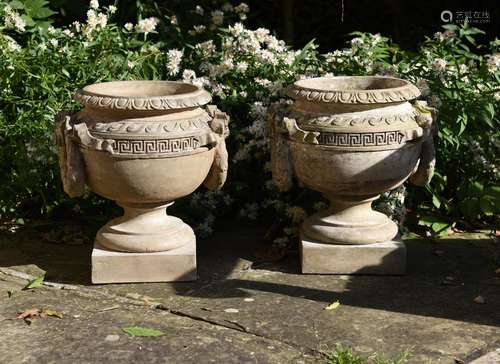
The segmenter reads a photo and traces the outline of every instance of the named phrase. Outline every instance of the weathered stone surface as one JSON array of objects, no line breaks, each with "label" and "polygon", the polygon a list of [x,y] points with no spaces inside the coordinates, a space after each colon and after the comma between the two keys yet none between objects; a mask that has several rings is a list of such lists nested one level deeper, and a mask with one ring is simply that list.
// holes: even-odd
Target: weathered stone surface
[{"label": "weathered stone surface", "polygon": [[[298,80],[288,87],[287,94],[294,99],[285,115],[279,115],[272,109],[270,113],[270,130],[273,139],[271,157],[274,180],[280,189],[290,189],[292,173],[296,176],[301,185],[319,192],[329,200],[329,207],[306,218],[301,225],[301,234],[303,239],[325,243],[351,245],[382,243],[393,240],[398,234],[398,226],[383,213],[372,210],[371,205],[381,194],[397,187],[413,175],[412,182],[423,186],[429,182],[434,171],[435,155],[432,136],[436,113],[423,101],[415,101],[420,94],[418,88],[407,80],[382,76],[338,76],[310,78]],[[361,257],[353,262],[332,270],[327,268],[318,251],[313,251],[313,246],[306,242],[305,273],[352,273],[365,269],[362,273],[389,274],[401,274],[405,267],[392,262],[383,264],[378,270],[370,266],[363,266]],[[322,250],[325,255],[351,259],[351,250],[325,246]],[[372,264],[375,250],[360,249],[367,264]],[[403,250],[393,250],[394,258],[386,258],[394,261],[401,260]]]},{"label": "weathered stone surface", "polygon": [[469,363],[471,364],[496,364],[500,363],[500,348],[496,349],[496,350],[486,354],[477,359]]},{"label": "weathered stone surface", "polygon": [[[131,363],[144,361],[177,363],[206,362],[214,358],[220,362],[234,362],[283,363],[325,363],[322,353],[333,350],[338,343],[352,346],[357,352],[367,356],[376,351],[388,357],[411,347],[410,363],[455,363],[455,358],[467,362],[498,348],[500,335],[498,308],[500,304],[500,281],[494,272],[497,268],[492,258],[500,253],[499,244],[484,234],[454,235],[433,243],[411,239],[404,240],[408,250],[407,276],[323,275],[299,275],[299,253],[292,253],[281,262],[258,261],[253,253],[263,246],[262,231],[236,226],[232,226],[198,243],[199,280],[195,282],[91,285],[89,255],[92,247],[42,243],[36,234],[25,231],[10,235],[8,241],[0,237],[0,268],[33,264],[47,272],[46,280],[72,285],[63,290],[47,287],[30,291],[20,291],[27,281],[0,273],[0,357],[7,357],[6,363],[16,363],[31,354],[34,362],[65,362],[64,354],[74,362],[95,363],[101,360]],[[55,318],[35,319],[31,327],[18,320],[11,320],[19,310],[33,307],[54,309],[65,312],[63,320]],[[132,324],[163,330],[168,335],[160,338],[128,338],[119,329]],[[338,299],[341,305],[335,310],[323,309]],[[485,298],[484,305],[473,301],[478,294]],[[251,362],[250,352],[259,353],[263,355]],[[153,302],[161,303],[160,309],[147,307]],[[106,340],[107,335],[119,335],[119,340]],[[24,270],[38,275],[38,270],[32,268]],[[7,290],[14,291],[9,299]]]},{"label": "weathered stone surface", "polygon": [[396,240],[380,243],[357,245],[342,245],[327,243],[322,243],[318,241],[310,239],[306,236],[302,235],[300,243],[301,265],[302,273],[327,274],[367,274],[390,275],[398,275],[406,273],[406,248],[403,242]]},{"label": "weathered stone surface", "polygon": [[158,282],[189,281],[196,280],[197,276],[196,267],[196,242],[194,234],[192,240],[179,248],[163,252],[145,253],[129,253],[110,251],[103,248],[96,243],[92,253],[92,283],[113,283],[136,282]]},{"label": "weathered stone surface", "polygon": [[[220,189],[226,180],[228,165],[228,156],[224,139],[229,135],[228,125],[229,117],[214,105],[206,105],[211,99],[210,94],[198,86],[183,82],[151,80],[131,80],[98,83],[86,86],[77,92],[75,97],[84,107],[81,111],[61,115],[57,118],[56,139],[59,149],[61,175],[65,191],[72,197],[83,195],[85,184],[97,194],[114,201],[125,210],[123,216],[111,220],[97,232],[96,241],[100,246],[111,251],[134,253],[166,252],[192,243],[195,239],[193,230],[179,218],[166,215],[165,209],[176,200],[192,193],[203,183],[210,189]],[[93,271],[93,281],[101,283],[139,281],[141,276],[147,282],[163,277],[167,280],[193,280],[193,273],[183,278],[178,276],[186,272],[160,270],[163,274],[153,275],[153,267],[144,275],[127,273],[127,267],[118,268],[120,260],[129,264],[146,264],[150,261],[158,262],[160,256],[170,265],[176,255],[162,255],[140,257],[136,254],[132,256],[104,255],[96,252],[91,260],[106,265],[113,264],[112,275],[105,275],[109,267],[97,266]],[[187,263],[178,255],[180,261],[174,265],[196,264],[196,260]],[[119,274],[123,274],[123,279],[119,280]]]},{"label": "weathered stone surface", "polygon": [[[238,331],[158,310],[132,305],[118,304],[112,300],[101,300],[91,297],[87,298],[76,295],[71,291],[47,289],[42,288],[34,291],[17,291],[11,299],[1,292],[0,305],[0,352],[1,362],[5,364],[30,363],[284,363],[304,363],[312,358],[293,347],[272,339],[250,335]],[[29,326],[21,319],[16,319],[17,312],[31,308],[44,308],[63,312],[63,318],[45,317],[34,318]],[[130,326],[141,326],[160,330],[166,334],[160,337],[132,337],[124,333],[122,329]],[[108,339],[112,334],[113,340]]]}]

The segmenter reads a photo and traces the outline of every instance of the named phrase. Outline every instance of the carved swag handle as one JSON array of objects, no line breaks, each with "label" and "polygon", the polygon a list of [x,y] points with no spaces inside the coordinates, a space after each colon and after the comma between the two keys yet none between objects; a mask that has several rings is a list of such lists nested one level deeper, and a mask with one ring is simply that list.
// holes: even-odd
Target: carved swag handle
[{"label": "carved swag handle", "polygon": [[291,154],[287,139],[287,134],[293,135],[302,131],[298,128],[295,120],[284,117],[275,106],[270,106],[268,113],[268,132],[270,133],[271,145],[271,160],[272,178],[279,191],[287,191],[291,189],[293,185],[293,176],[294,172]]},{"label": "carved swag handle", "polygon": [[228,153],[226,147],[225,139],[229,134],[229,129],[228,124],[230,119],[228,115],[220,110],[214,105],[207,105],[207,111],[212,118],[212,120],[208,123],[215,135],[216,142],[215,149],[215,154],[213,163],[210,169],[209,173],[204,182],[204,186],[209,189],[212,190],[220,189],[224,184],[227,178],[228,164]]},{"label": "carved swag handle", "polygon": [[83,158],[80,152],[78,143],[73,139],[73,117],[75,113],[59,113],[56,117],[56,127],[55,134],[56,140],[59,150],[59,163],[62,182],[64,191],[71,197],[75,197],[83,195],[85,186],[85,171]]},{"label": "carved swag handle", "polygon": [[410,181],[417,186],[424,186],[429,183],[433,176],[436,162],[436,156],[433,137],[437,132],[437,110],[428,106],[425,101],[415,101],[413,108],[417,115],[416,120],[419,126],[423,128],[425,132],[423,138],[422,146],[419,163],[417,169],[410,177]]},{"label": "carved swag handle", "polygon": [[56,115],[56,142],[59,148],[59,162],[62,182],[64,191],[71,197],[75,197],[83,195],[85,186],[85,168],[83,158],[80,151],[80,146],[91,149],[107,152],[113,154],[113,140],[96,138],[91,135],[85,123],[77,121],[76,112],[63,112]]}]

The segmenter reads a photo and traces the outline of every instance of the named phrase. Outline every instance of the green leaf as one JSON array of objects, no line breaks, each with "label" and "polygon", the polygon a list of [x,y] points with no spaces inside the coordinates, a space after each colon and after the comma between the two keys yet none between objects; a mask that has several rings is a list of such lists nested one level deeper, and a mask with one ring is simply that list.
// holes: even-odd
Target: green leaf
[{"label": "green leaf", "polygon": [[28,289],[33,289],[42,286],[45,276],[40,276],[29,282],[23,289],[27,290]]},{"label": "green leaf", "polygon": [[141,337],[154,337],[161,336],[165,335],[165,333],[159,330],[148,328],[136,326],[134,326],[130,327],[122,328],[122,331],[132,336]]},{"label": "green leaf", "polygon": [[423,217],[419,219],[418,225],[431,226],[435,223],[440,223],[445,221],[441,218],[434,216],[423,216]]},{"label": "green leaf", "polygon": [[458,133],[458,136],[462,135],[466,128],[467,122],[462,119],[460,122],[460,129]]},{"label": "green leaf", "polygon": [[36,24],[34,20],[29,15],[23,14],[21,17],[28,27],[31,27],[35,25]]},{"label": "green leaf", "polygon": [[447,222],[436,222],[431,225],[431,228],[435,233],[439,233],[447,230],[450,226],[451,225]]},{"label": "green leaf", "polygon": [[21,1],[15,0],[8,3],[8,5],[13,9],[19,10],[24,8],[24,4]]},{"label": "green leaf", "polygon": [[463,32],[463,34],[473,35],[476,34],[484,34],[486,33],[482,30],[474,27],[469,27],[467,28],[462,30]]},{"label": "green leaf", "polygon": [[476,181],[476,182],[473,183],[469,185],[468,192],[469,192],[469,196],[474,197],[481,197],[483,194],[484,187],[483,186],[481,183]]},{"label": "green leaf", "polygon": [[464,201],[460,206],[462,213],[466,216],[471,219],[476,219],[478,215],[479,215],[481,211],[480,208],[479,199],[475,198],[474,198]]},{"label": "green leaf", "polygon": [[500,203],[500,186],[488,186],[484,191],[484,195],[498,203]]},{"label": "green leaf", "polygon": [[432,202],[434,206],[438,209],[441,207],[441,202],[439,198],[435,195],[433,195],[432,198]]},{"label": "green leaf", "polygon": [[465,37],[471,44],[476,45],[475,39],[472,36],[468,35],[464,35]]},{"label": "green leaf", "polygon": [[37,22],[36,20],[36,27],[40,29],[44,32],[47,32],[48,28],[51,26],[52,22],[53,21],[42,21],[38,20]]},{"label": "green leaf", "polygon": [[488,216],[492,216],[495,212],[495,207],[492,202],[489,199],[485,198],[481,198],[479,202],[481,211],[486,215]]},{"label": "green leaf", "polygon": [[492,121],[495,117],[495,108],[493,104],[489,103],[485,105],[486,112],[487,111],[488,111],[490,119],[492,119]]},{"label": "green leaf", "polygon": [[36,12],[31,12],[31,16],[36,19],[45,19],[57,13],[48,8],[44,8],[46,7],[42,8],[36,9]]},{"label": "green leaf", "polygon": [[447,30],[456,31],[458,28],[458,26],[453,24],[446,24],[448,25],[444,25],[441,27]]}]

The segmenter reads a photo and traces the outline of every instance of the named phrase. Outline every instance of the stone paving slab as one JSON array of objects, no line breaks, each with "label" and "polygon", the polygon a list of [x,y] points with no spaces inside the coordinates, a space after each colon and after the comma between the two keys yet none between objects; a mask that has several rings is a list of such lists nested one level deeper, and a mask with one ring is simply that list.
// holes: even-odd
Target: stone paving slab
[{"label": "stone paving slab", "polygon": [[[258,363],[291,362],[295,361],[325,363],[324,353],[330,351],[339,343],[351,346],[358,352],[368,355],[376,351],[390,357],[406,349],[411,349],[410,363],[446,363],[467,362],[498,347],[500,339],[500,279],[495,274],[495,256],[500,256],[498,243],[483,234],[454,236],[435,243],[416,240],[406,240],[408,248],[408,275],[400,277],[304,275],[299,274],[298,251],[277,263],[258,261],[254,253],[263,243],[259,229],[232,228],[218,233],[210,239],[199,243],[199,281],[191,283],[165,283],[90,285],[89,244],[76,246],[41,243],[28,234],[15,234],[0,250],[0,267],[13,267],[36,276],[41,270],[47,271],[47,280],[75,286],[76,290],[63,293],[77,301],[87,296],[119,302],[134,300],[134,312],[152,325],[161,323],[157,317],[174,316],[170,321],[173,327],[187,323],[199,325],[199,330],[211,337],[217,332],[220,346],[228,345],[221,337],[241,336],[238,346],[248,339],[248,349],[237,353],[246,361],[244,353],[256,352],[261,339],[276,349],[276,357],[265,351]],[[112,310],[106,325],[117,329],[131,310]],[[101,331],[97,316],[91,316],[86,324]],[[336,310],[323,309],[337,299],[341,304]],[[188,357],[176,356],[170,362],[190,362]],[[479,305],[472,300],[480,294],[486,302]],[[135,305],[156,302],[156,309]],[[201,344],[195,349],[201,353],[208,351],[206,345]],[[151,357],[164,355],[161,350],[152,349]],[[166,353],[177,350],[176,343],[170,343]],[[37,341],[42,333],[37,331],[30,339]],[[41,305],[46,303],[49,296],[39,296]],[[121,362],[134,362],[133,353]],[[14,331],[12,341],[22,333]],[[9,349],[0,345],[0,354]],[[205,361],[194,355],[192,360]],[[0,336],[7,330],[1,327]]]},{"label": "stone paving slab", "polygon": [[[92,297],[83,297],[71,291],[44,288],[28,291],[19,291],[21,284],[6,284],[4,280],[0,286],[2,293],[0,300],[0,350],[2,363],[176,363],[304,363],[315,358],[290,346],[274,340],[247,334],[220,326],[172,314],[167,311],[127,304],[118,304],[113,300],[96,299]],[[51,317],[34,318],[30,326],[21,319],[15,319],[17,312],[31,308],[42,308],[56,310],[63,313],[63,319]],[[166,334],[160,337],[132,337],[124,333],[122,327],[139,326],[158,329]],[[16,291],[10,299],[4,293],[6,288]]]}]

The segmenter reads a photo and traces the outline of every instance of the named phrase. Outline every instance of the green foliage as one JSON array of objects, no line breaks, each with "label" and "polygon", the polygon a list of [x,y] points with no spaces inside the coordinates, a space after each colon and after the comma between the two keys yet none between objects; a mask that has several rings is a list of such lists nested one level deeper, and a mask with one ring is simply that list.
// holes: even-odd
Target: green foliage
[{"label": "green foliage", "polygon": [[[498,39],[490,43],[488,50],[476,43],[475,36],[483,32],[466,24],[463,26],[447,25],[445,33],[437,33],[434,39],[427,39],[418,54],[399,64],[403,76],[417,82],[424,79],[429,92],[426,96],[430,103],[439,109],[439,133],[436,141],[438,153],[437,168],[438,173],[427,189],[431,196],[430,203],[424,200],[420,205],[421,209],[446,218],[448,223],[459,222],[466,228],[476,227],[485,221],[498,226],[498,216],[500,204],[492,192],[500,187],[500,124],[498,116],[500,95],[499,49]],[[481,55],[485,52],[490,53],[486,57]]]},{"label": "green foliage", "polygon": [[[0,149],[0,159],[2,166],[3,185],[0,189],[0,215],[33,213],[38,214],[47,214],[60,204],[64,204],[66,208],[71,208],[76,202],[68,200],[61,191],[57,163],[57,153],[53,139],[54,118],[58,112],[79,107],[71,100],[74,93],[86,84],[115,79],[143,78],[148,79],[156,79],[166,77],[165,73],[157,67],[166,61],[163,53],[150,51],[151,43],[132,37],[127,37],[117,25],[106,26],[106,31],[94,31],[92,37],[77,35],[75,28],[65,33],[61,29],[53,30],[51,34],[35,32],[26,40],[21,49],[11,48],[12,38],[0,35],[0,46],[3,50],[0,56],[0,71],[5,76],[0,78],[0,87],[3,91],[0,96],[0,135],[3,145]],[[97,203],[93,197],[91,204]],[[131,61],[135,67],[130,68]]]},{"label": "green foliage", "polygon": [[409,351],[405,351],[399,354],[393,359],[388,359],[383,356],[376,353],[368,357],[364,357],[357,354],[353,352],[351,348],[340,345],[338,345],[335,350],[327,355],[327,364],[402,364],[407,362],[410,355]]},{"label": "green foliage", "polygon": [[20,17],[25,24],[26,28],[30,32],[38,31],[40,29],[46,31],[52,22],[49,18],[57,13],[50,9],[48,0],[13,0],[11,1],[0,1],[0,7],[5,10],[6,6],[20,14]]},{"label": "green foliage", "polygon": [[39,287],[42,286],[45,278],[44,276],[40,276],[30,281],[23,289],[27,290],[30,289],[34,289]]},{"label": "green foliage", "polygon": [[[125,26],[112,23],[113,7],[90,9],[86,23],[55,29],[39,22],[50,22],[51,13],[45,0],[1,2],[0,33],[0,140],[2,144],[0,148],[0,216],[21,217],[74,213],[95,215],[96,211],[110,212],[112,204],[88,192],[83,198],[70,199],[62,192],[57,163],[57,153],[52,136],[55,116],[58,112],[80,108],[71,98],[78,88],[96,82],[119,79],[182,79],[204,87],[213,94],[215,103],[231,116],[231,133],[228,143],[231,159],[229,179],[222,192],[197,192],[176,204],[179,213],[199,221],[198,232],[210,233],[214,222],[213,210],[232,215],[238,207],[239,216],[253,220],[271,215],[278,229],[269,236],[278,243],[287,243],[297,232],[297,225],[308,213],[324,206],[319,195],[297,188],[287,194],[279,194],[270,180],[268,139],[266,129],[268,107],[273,106],[282,112],[288,104],[283,89],[298,78],[329,75],[385,74],[409,79],[420,87],[424,98],[439,111],[439,133],[437,138],[437,175],[426,189],[408,188],[407,206],[420,209],[421,223],[441,235],[455,222],[467,228],[498,224],[500,177],[499,165],[500,147],[498,50],[500,43],[497,39],[487,46],[475,41],[481,30],[467,26],[446,25],[445,31],[425,40],[419,53],[414,54],[405,51],[378,34],[354,33],[348,48],[321,55],[313,41],[301,50],[290,50],[266,29],[249,30],[235,21],[244,19],[248,10],[244,6],[224,9],[222,18],[212,9],[194,9],[178,17],[162,7],[141,10],[141,22]],[[403,187],[383,196],[377,205],[403,224],[405,192]],[[35,23],[24,20],[28,15]]]},{"label": "green foliage", "polygon": [[[500,96],[499,43],[498,39],[490,43],[489,49],[477,43],[476,36],[484,32],[465,23],[462,27],[447,24],[443,33],[439,32],[423,42],[420,52],[414,54],[403,51],[388,43],[388,39],[375,35],[355,32],[356,37],[351,42],[351,48],[327,54],[325,59],[332,67],[326,70],[348,74],[382,74],[409,79],[418,85],[425,99],[439,111],[438,120],[439,134],[435,140],[437,151],[437,171],[430,185],[426,187],[427,196],[415,189],[410,189],[410,204],[418,207],[424,216],[420,221],[421,225],[429,226],[435,233],[445,234],[453,223],[459,223],[464,228],[480,227],[485,223],[498,227],[499,201],[492,196],[491,191],[500,188],[500,124],[498,114]],[[487,186],[488,194],[482,194],[483,186]]]}]

